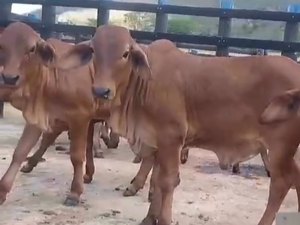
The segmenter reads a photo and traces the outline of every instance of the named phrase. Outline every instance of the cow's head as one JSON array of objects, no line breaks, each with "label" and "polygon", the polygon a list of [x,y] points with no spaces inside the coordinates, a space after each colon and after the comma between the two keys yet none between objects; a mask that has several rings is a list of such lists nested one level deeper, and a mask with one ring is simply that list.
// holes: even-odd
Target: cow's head
[{"label": "cow's head", "polygon": [[132,38],[129,31],[123,27],[109,25],[105,25],[98,28],[92,40],[87,44],[78,44],[69,52],[65,54],[65,56],[60,59],[61,62],[65,61],[65,68],[73,68],[77,66],[86,64],[93,57],[96,72],[93,87],[93,92],[96,97],[106,99],[112,99],[122,90],[126,89],[131,75],[133,73],[140,72],[143,68],[149,71],[149,65],[147,57],[145,53],[142,49]]},{"label": "cow's head", "polygon": [[4,29],[0,37],[0,66],[1,68],[0,73],[2,77],[5,84],[12,85],[16,85],[21,77],[24,75],[24,68],[26,67],[26,63],[31,59],[36,60],[37,63],[41,62],[46,65],[50,65],[51,63],[55,61],[55,53],[53,48],[49,45],[44,40],[40,38],[39,34],[34,31],[31,27],[23,23],[17,22],[11,24]]},{"label": "cow's head", "polygon": [[297,90],[291,90],[284,93],[272,99],[271,101],[262,114],[260,118],[260,122],[264,124],[267,124],[277,122],[281,122],[297,117],[299,118],[300,112],[300,90],[296,89]]}]

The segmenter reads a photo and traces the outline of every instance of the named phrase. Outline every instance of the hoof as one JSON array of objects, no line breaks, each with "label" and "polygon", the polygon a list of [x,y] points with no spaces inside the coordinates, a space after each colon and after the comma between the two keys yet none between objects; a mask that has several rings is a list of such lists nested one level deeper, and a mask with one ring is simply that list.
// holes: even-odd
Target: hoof
[{"label": "hoof", "polygon": [[39,162],[45,162],[47,160],[44,158],[40,158]]},{"label": "hoof", "polygon": [[107,148],[110,149],[114,149],[118,148],[118,144],[120,143],[108,142],[107,144]]},{"label": "hoof", "polygon": [[8,191],[6,191],[6,188],[2,186],[4,185],[0,185],[0,205],[2,205],[6,200]]},{"label": "hoof", "polygon": [[186,154],[182,154],[180,159],[181,163],[181,164],[185,164],[186,163],[188,159],[188,155]]},{"label": "hoof", "polygon": [[34,166],[32,166],[27,163],[21,168],[21,170],[20,171],[24,173],[29,173],[33,170]]},{"label": "hoof", "polygon": [[232,173],[235,174],[240,174],[240,170],[239,166],[234,165],[232,169]]},{"label": "hoof", "polygon": [[6,201],[7,193],[5,192],[0,192],[0,205],[1,205]]},{"label": "hoof", "polygon": [[143,220],[139,225],[157,225],[158,223],[157,219],[155,219],[151,217],[148,216],[144,219]]},{"label": "hoof", "polygon": [[84,180],[85,185],[86,184],[90,184],[92,182],[93,178],[93,177],[88,176],[90,175],[85,174],[83,178]]},{"label": "hoof", "polygon": [[136,188],[132,185],[130,185],[130,186],[126,188],[127,189],[123,192],[123,196],[126,197],[135,196],[137,194],[138,190],[137,188]]},{"label": "hoof", "polygon": [[142,158],[138,156],[136,156],[133,161],[134,164],[137,164],[141,162],[142,160]]},{"label": "hoof", "polygon": [[55,150],[58,151],[67,151],[67,148],[62,146],[56,146]]},{"label": "hoof", "polygon": [[73,207],[78,205],[79,203],[79,198],[77,198],[73,196],[68,196],[64,202],[64,205],[67,206]]},{"label": "hoof", "polygon": [[104,153],[102,152],[95,152],[94,155],[95,158],[104,158]]}]

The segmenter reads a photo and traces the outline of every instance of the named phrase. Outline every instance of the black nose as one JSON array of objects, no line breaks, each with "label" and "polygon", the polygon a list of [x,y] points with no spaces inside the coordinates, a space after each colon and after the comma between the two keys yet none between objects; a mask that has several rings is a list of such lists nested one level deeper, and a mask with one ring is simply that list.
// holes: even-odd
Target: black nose
[{"label": "black nose", "polygon": [[93,87],[93,93],[96,97],[106,99],[110,98],[109,97],[109,93],[110,95],[111,90],[107,88],[95,87]]},{"label": "black nose", "polygon": [[18,81],[19,77],[18,75],[6,75],[2,74],[2,79],[3,77],[4,84],[11,85],[16,85],[17,81]]}]

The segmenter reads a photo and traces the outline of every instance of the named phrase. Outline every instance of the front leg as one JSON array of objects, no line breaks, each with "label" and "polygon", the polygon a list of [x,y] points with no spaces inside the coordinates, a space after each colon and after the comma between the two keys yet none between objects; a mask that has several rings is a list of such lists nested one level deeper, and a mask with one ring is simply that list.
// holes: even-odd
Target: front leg
[{"label": "front leg", "polygon": [[7,193],[11,190],[13,183],[20,168],[22,163],[25,161],[31,149],[34,147],[42,133],[40,129],[34,125],[26,124],[23,130],[22,136],[19,140],[16,148],[13,155],[12,160],[6,172],[3,176],[0,181],[0,204],[2,204],[6,199]]},{"label": "front leg", "polygon": [[176,187],[180,182],[179,173],[180,155],[180,151],[183,145],[183,139],[178,139],[169,137],[171,138],[159,144],[157,155],[158,169],[158,175],[154,183],[154,193],[153,198],[151,202],[147,216],[142,222],[141,225],[171,225],[172,217],[172,207],[174,191]]},{"label": "front leg", "polygon": [[80,196],[83,191],[83,165],[85,158],[86,149],[89,123],[90,121],[87,119],[82,119],[73,122],[70,126],[70,156],[74,171],[73,178],[71,186],[71,190],[64,203],[65,205],[70,206],[75,206],[79,204]]},{"label": "front leg", "polygon": [[30,173],[33,169],[33,168],[37,166],[37,165],[41,160],[43,156],[47,150],[54,142],[58,136],[62,133],[63,129],[62,129],[53,130],[53,131],[49,133],[43,133],[41,142],[40,146],[36,152],[30,157],[27,158],[27,163],[21,168],[21,172],[26,173]]}]

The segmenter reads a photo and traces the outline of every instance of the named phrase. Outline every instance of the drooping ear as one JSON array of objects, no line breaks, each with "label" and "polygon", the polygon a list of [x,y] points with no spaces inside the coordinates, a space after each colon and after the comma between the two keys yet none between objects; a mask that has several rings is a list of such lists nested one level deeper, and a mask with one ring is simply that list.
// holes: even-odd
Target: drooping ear
[{"label": "drooping ear", "polygon": [[82,42],[76,45],[75,45],[68,51],[64,54],[57,58],[56,66],[61,69],[66,70],[74,69],[87,64],[92,60],[94,51],[90,44],[90,41],[85,41],[87,42]]},{"label": "drooping ear", "polygon": [[131,48],[130,53],[132,60],[134,70],[136,73],[140,73],[141,71],[142,70],[147,71],[149,74],[149,79],[151,76],[151,72],[150,65],[148,59],[148,58],[145,52],[147,47],[145,46],[140,46],[136,43],[134,43]]},{"label": "drooping ear", "polygon": [[52,64],[54,64],[56,60],[55,49],[48,43],[42,40],[40,41],[38,41],[35,48],[35,52],[40,59],[42,63],[46,66],[55,66]]},{"label": "drooping ear", "polygon": [[264,111],[261,115],[260,120],[261,123],[265,124],[277,122],[282,122],[287,120],[294,116],[298,116],[300,105],[300,90],[296,89],[298,90],[294,90],[288,91],[278,96],[271,100],[271,101]]}]

